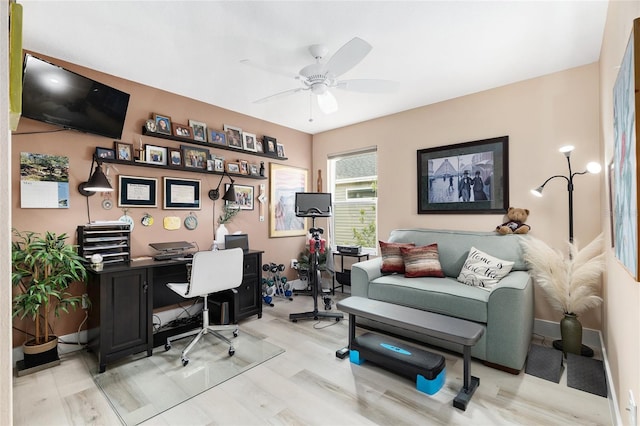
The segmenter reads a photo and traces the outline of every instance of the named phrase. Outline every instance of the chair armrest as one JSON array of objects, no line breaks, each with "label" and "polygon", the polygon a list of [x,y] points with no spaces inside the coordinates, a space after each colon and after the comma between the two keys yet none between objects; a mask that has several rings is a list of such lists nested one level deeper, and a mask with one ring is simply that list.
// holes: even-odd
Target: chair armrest
[{"label": "chair armrest", "polygon": [[351,266],[351,292],[352,296],[358,296],[368,298],[368,294],[369,282],[381,276],[380,268],[382,263],[381,258],[376,258],[361,262],[356,263]]}]

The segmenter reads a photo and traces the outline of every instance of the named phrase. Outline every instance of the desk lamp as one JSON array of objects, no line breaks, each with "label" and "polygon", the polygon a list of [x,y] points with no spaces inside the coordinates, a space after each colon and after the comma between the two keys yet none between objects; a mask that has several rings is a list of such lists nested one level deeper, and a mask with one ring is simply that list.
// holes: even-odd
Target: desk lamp
[{"label": "desk lamp", "polygon": [[568,176],[560,175],[555,175],[548,178],[540,187],[530,190],[532,194],[538,197],[542,197],[542,193],[543,189],[548,182],[555,178],[564,178],[567,182],[569,213],[569,239],[570,243],[573,243],[573,191],[574,189],[573,180],[576,175],[582,175],[587,173],[598,174],[601,170],[601,165],[596,162],[591,162],[587,164],[587,170],[580,172],[572,172],[570,156],[575,146],[564,146],[559,149],[560,152],[564,154],[567,160],[568,168]]},{"label": "desk lamp", "polygon": [[222,176],[216,188],[209,191],[208,195],[210,199],[215,201],[219,198],[220,194],[219,189],[222,182],[225,176],[227,176],[231,182],[229,187],[223,196],[222,199],[226,201],[232,202],[236,202],[234,181],[230,175],[225,171],[224,171]]},{"label": "desk lamp", "polygon": [[[87,197],[92,196],[97,192],[112,192],[113,189],[102,170],[101,163],[94,154],[90,170],[90,176],[87,182],[80,183],[78,187],[80,194]],[[92,172],[94,163],[96,164],[96,169]]]}]

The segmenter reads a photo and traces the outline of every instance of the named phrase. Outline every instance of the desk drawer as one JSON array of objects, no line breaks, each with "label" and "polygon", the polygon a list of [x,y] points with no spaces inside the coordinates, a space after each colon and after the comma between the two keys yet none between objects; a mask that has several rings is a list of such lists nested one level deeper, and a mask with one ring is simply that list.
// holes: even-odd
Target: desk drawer
[{"label": "desk drawer", "polygon": [[254,277],[258,275],[260,270],[260,267],[257,255],[249,254],[244,256],[243,277]]}]

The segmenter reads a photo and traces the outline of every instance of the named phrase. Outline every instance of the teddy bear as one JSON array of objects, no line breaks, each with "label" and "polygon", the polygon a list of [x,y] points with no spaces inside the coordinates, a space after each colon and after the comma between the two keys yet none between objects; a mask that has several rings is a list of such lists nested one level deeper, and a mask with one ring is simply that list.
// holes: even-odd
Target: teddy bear
[{"label": "teddy bear", "polygon": [[507,217],[509,221],[500,225],[496,227],[496,232],[504,235],[513,233],[518,234],[525,234],[529,232],[530,226],[524,223],[527,219],[529,214],[529,209],[509,207],[507,213]]}]

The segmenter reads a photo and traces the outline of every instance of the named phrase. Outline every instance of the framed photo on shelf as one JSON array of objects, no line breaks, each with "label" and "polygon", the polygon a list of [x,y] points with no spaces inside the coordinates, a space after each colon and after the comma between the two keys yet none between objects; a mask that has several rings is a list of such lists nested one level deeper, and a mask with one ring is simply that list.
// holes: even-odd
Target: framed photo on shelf
[{"label": "framed photo on shelf", "polygon": [[256,135],[251,133],[244,132],[242,135],[243,137],[243,149],[247,151],[256,152],[257,152],[256,143]]},{"label": "framed photo on shelf", "polygon": [[205,169],[207,165],[207,160],[209,157],[209,150],[205,148],[194,147],[187,145],[181,145],[182,154],[184,167],[201,169]]},{"label": "framed photo on shelf", "polygon": [[184,179],[168,177],[164,177],[164,198],[163,209],[184,209],[197,210],[201,209],[201,193],[200,189],[201,185],[201,180]]},{"label": "framed photo on shelf", "polygon": [[506,213],[509,204],[508,136],[494,138],[425,149],[417,150],[418,204],[418,214],[451,214]]},{"label": "framed photo on shelf", "polygon": [[285,154],[285,152],[283,144],[279,143],[277,143],[276,146],[277,151],[277,155],[279,158],[283,158],[286,157]]},{"label": "framed photo on shelf", "polygon": [[173,135],[176,136],[186,138],[192,138],[192,130],[189,126],[182,124],[172,123],[172,125]]},{"label": "framed photo on shelf", "polygon": [[194,120],[189,119],[189,126],[191,127],[194,140],[198,141],[207,142],[207,127],[206,123],[201,122]]},{"label": "framed photo on shelf", "polygon": [[264,153],[263,144],[264,143],[260,140],[256,140],[256,152],[260,153]]},{"label": "framed photo on shelf", "polygon": [[145,147],[145,155],[146,163],[150,164],[163,165],[167,165],[167,148],[153,145],[146,144]]},{"label": "framed photo on shelf", "polygon": [[[254,186],[251,186],[234,184],[236,200],[235,202],[224,201],[226,205],[237,205],[240,210],[254,210]],[[225,184],[225,193],[229,188],[230,184]]]},{"label": "framed photo on shelf", "polygon": [[133,161],[133,154],[134,150],[133,148],[133,144],[118,141],[114,141],[114,147],[116,158],[117,160],[128,161]]},{"label": "framed photo on shelf", "polygon": [[227,137],[227,143],[229,147],[240,149],[243,149],[242,129],[237,127],[231,126],[225,124],[223,127]]},{"label": "framed photo on shelf", "polygon": [[269,181],[270,185],[269,202],[269,238],[279,237],[302,236],[306,235],[307,229],[305,218],[297,217],[295,213],[295,196],[296,192],[307,192],[307,170],[300,168],[271,163],[270,166],[270,176]]},{"label": "framed photo on shelf", "polygon": [[225,133],[210,129],[209,132],[208,142],[215,145],[227,146],[227,141]]},{"label": "framed photo on shelf", "polygon": [[207,171],[214,171],[214,169],[215,159],[208,159],[207,161],[207,165],[206,167]]},{"label": "framed photo on shelf", "polygon": [[169,165],[172,166],[177,167],[181,167],[182,165],[182,151],[179,149],[173,148],[169,148]]},{"label": "framed photo on shelf", "polygon": [[258,164],[252,163],[250,164],[249,165],[249,174],[252,176],[259,176],[259,168]]},{"label": "framed photo on shelf", "polygon": [[100,147],[96,147],[95,154],[98,159],[114,159],[116,158],[114,149],[104,148]]},{"label": "framed photo on shelf", "polygon": [[243,174],[248,175],[249,173],[248,161],[244,160],[239,160],[240,168],[240,173]]},{"label": "framed photo on shelf", "polygon": [[213,170],[217,172],[224,172],[225,169],[224,164],[224,159],[222,158],[216,157],[214,160],[214,168]]},{"label": "framed photo on shelf", "polygon": [[153,115],[153,119],[156,125],[156,132],[168,135],[172,135],[171,118],[168,116],[155,113]]},{"label": "framed photo on shelf", "polygon": [[240,164],[236,162],[229,162],[225,164],[226,168],[226,170],[229,174],[230,173],[240,174]]},{"label": "framed photo on shelf", "polygon": [[118,175],[118,187],[119,191],[118,198],[118,207],[157,207],[157,179],[122,175]]},{"label": "framed photo on shelf", "polygon": [[264,153],[276,156],[277,154],[277,145],[276,147],[277,142],[275,138],[267,136],[263,136],[263,145]]}]

